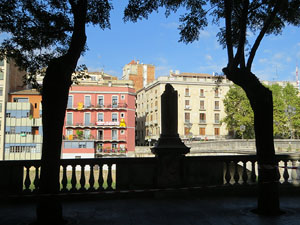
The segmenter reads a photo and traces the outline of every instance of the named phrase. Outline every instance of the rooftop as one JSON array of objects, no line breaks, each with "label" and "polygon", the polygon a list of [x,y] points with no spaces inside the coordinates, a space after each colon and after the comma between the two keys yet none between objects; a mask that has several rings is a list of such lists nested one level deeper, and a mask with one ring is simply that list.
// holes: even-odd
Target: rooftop
[{"label": "rooftop", "polygon": [[12,95],[12,94],[15,95],[40,95],[40,92],[36,89],[26,89],[18,91],[9,93]]}]

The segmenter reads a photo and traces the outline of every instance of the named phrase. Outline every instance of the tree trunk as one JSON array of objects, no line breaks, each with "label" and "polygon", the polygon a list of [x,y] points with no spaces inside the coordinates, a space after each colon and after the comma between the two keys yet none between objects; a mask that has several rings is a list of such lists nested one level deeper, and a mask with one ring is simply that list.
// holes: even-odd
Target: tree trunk
[{"label": "tree trunk", "polygon": [[[43,113],[42,117],[43,125],[43,146],[41,164],[40,193],[43,194],[50,194],[53,196],[59,192],[60,186],[59,181],[60,163],[62,136],[62,130],[64,121],[69,89],[71,84],[71,75],[75,68],[72,67],[68,61],[67,55],[59,58],[52,60],[47,69],[43,84],[42,97]],[[46,223],[53,224],[65,224],[62,215],[62,208],[58,198],[52,197],[42,197],[38,203],[37,212],[37,219],[40,224]]]},{"label": "tree trunk", "polygon": [[43,81],[42,98],[43,113],[42,117],[43,127],[43,144],[41,164],[41,168],[40,185],[39,190],[42,196],[39,200],[37,207],[37,224],[65,224],[66,222],[63,218],[62,207],[58,197],[53,197],[59,192],[60,186],[59,181],[60,163],[62,136],[65,114],[72,74],[75,71],[79,57],[83,50],[86,42],[85,27],[87,7],[87,0],[79,0],[76,4],[72,2],[72,10],[74,17],[74,28],[68,52],[64,55],[51,61],[48,66],[45,77]]},{"label": "tree trunk", "polygon": [[278,182],[279,182],[279,173],[277,165],[277,161],[275,155],[273,132],[273,105],[272,92],[262,84],[259,81],[255,75],[245,69],[241,69],[229,70],[228,68],[224,68],[223,70],[229,80],[240,86],[246,93],[254,113],[254,126],[256,141],[256,149],[258,161],[258,206],[255,212],[266,215],[275,215],[280,214]]}]

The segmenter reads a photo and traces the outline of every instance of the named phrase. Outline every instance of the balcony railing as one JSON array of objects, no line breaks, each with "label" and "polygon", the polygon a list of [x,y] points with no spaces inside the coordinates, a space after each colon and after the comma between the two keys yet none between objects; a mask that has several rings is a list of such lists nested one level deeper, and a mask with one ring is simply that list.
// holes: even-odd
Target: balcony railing
[{"label": "balcony railing", "polygon": [[[60,160],[61,171],[59,180],[61,193],[95,192],[129,190],[148,190],[154,188],[162,188],[157,186],[156,180],[158,168],[157,158],[106,158],[84,159],[64,159]],[[209,156],[185,157],[181,168],[184,173],[180,173],[180,178],[181,182],[178,188],[187,188],[191,187],[206,188],[211,188],[215,187],[224,188],[245,188],[254,187],[257,183],[257,155],[243,155],[241,156],[233,155],[231,156]],[[29,195],[38,191],[39,187],[39,178],[41,162],[37,160],[26,161],[1,161],[0,164],[2,172],[1,175],[0,194],[4,195],[13,194]],[[300,173],[298,169],[300,156],[284,155],[277,155],[278,166],[280,175],[279,180],[280,187],[300,188]]]},{"label": "balcony railing", "polygon": [[76,106],[78,107],[69,105],[68,104],[67,109],[80,110],[89,110],[106,109],[110,110],[113,109],[124,109],[128,108],[128,105],[125,103],[118,103],[114,104],[100,104],[92,105],[94,104],[84,105],[82,107]]},{"label": "balcony railing", "polygon": [[121,122],[119,121],[95,121],[97,122],[85,123],[75,123],[67,122],[66,125],[67,128],[83,128],[87,127],[92,128],[98,128],[100,126],[105,128],[106,127],[122,128],[126,128],[126,124],[121,124]]},{"label": "balcony railing", "polygon": [[120,148],[98,148],[96,151],[96,156],[97,154],[99,155],[114,154],[126,154],[127,150],[128,149]]}]

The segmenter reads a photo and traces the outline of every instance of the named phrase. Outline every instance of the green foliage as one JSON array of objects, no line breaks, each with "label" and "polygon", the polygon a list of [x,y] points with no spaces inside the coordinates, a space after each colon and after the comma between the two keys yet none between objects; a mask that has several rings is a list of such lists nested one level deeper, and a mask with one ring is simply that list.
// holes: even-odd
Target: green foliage
[{"label": "green foliage", "polygon": [[71,37],[74,30],[74,11],[75,7],[83,2],[87,1],[87,9],[86,24],[99,25],[100,29],[110,28],[109,18],[109,14],[112,7],[108,0],[51,0],[47,1],[35,0],[30,1],[26,0],[0,0],[0,32],[8,34],[6,39],[3,40],[0,46],[0,58],[6,57],[14,59],[16,63],[20,68],[28,71],[29,75],[28,80],[36,84],[34,76],[38,73],[42,73],[49,63],[51,59],[59,57],[66,54],[71,41]]},{"label": "green foliage", "polygon": [[[284,88],[276,83],[272,85],[267,87],[272,91],[273,97],[274,137],[277,138],[291,138],[291,130],[294,138],[300,138],[300,98],[298,95],[298,91],[291,84],[287,84]],[[244,138],[254,138],[254,119],[252,110],[249,102],[244,91],[237,85],[233,85],[225,97],[224,101],[225,111],[227,115],[223,120],[229,130],[234,131],[236,137],[241,138],[242,134],[240,127],[241,125],[245,125],[246,128],[243,134]],[[287,112],[288,107],[295,107],[295,112]]]},{"label": "green foliage", "polygon": [[[220,43],[225,49],[226,43],[225,26],[220,26],[221,20],[226,18],[225,7],[224,1],[214,0],[207,1],[199,0],[129,0],[129,3],[124,12],[124,21],[131,21],[135,22],[144,18],[148,19],[148,17],[153,11],[157,11],[161,7],[165,7],[167,17],[171,12],[175,12],[180,8],[185,8],[186,12],[182,15],[179,20],[182,23],[179,25],[180,35],[180,41],[187,43],[197,40],[201,34],[200,30],[203,30],[208,24],[208,17],[213,18],[212,22],[220,27],[220,31],[217,35]],[[245,22],[249,30],[253,33],[257,33],[262,29],[265,22],[270,15],[276,4],[276,1],[253,0],[249,2],[247,13],[247,20],[243,22],[242,14],[242,10],[245,6],[246,1],[238,0],[229,1],[232,6],[231,22],[232,43],[236,48],[241,40],[240,38],[242,34],[241,23]],[[298,26],[300,23],[300,1],[296,0],[286,1],[288,0],[283,0],[278,8],[278,11],[273,21],[267,30],[267,34],[279,34],[287,23]]]},{"label": "green foliage", "polygon": [[[224,102],[225,111],[227,116],[223,120],[222,122],[226,123],[228,130],[235,132],[236,137],[241,138],[242,136],[247,139],[254,138],[254,115],[249,102],[245,93],[239,86],[233,85],[225,97]],[[245,131],[241,131],[240,128],[241,124],[245,126]]]}]

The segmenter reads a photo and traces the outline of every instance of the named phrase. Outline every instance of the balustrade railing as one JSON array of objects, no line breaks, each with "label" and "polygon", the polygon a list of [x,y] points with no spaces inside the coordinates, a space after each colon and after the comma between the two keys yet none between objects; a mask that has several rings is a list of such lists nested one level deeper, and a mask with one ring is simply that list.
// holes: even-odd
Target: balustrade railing
[{"label": "balustrade railing", "polygon": [[[155,179],[157,175],[157,163],[156,158],[97,158],[93,159],[62,159],[60,162],[61,169],[59,182],[61,187],[60,192],[65,193],[95,192],[112,191],[135,189],[144,190],[153,188],[157,188]],[[223,186],[242,187],[257,184],[258,172],[256,155],[234,155],[232,156],[189,156],[184,158],[184,171],[182,179],[184,181],[181,187],[210,186]],[[41,165],[39,160],[26,160],[22,161],[4,161],[0,162],[0,167],[2,171],[0,174],[1,181],[5,181],[0,184],[0,193],[6,193],[33,194],[38,192],[40,172]],[[300,156],[284,155],[277,155],[278,165],[280,176],[279,180],[280,186],[300,187],[300,166]]]}]

